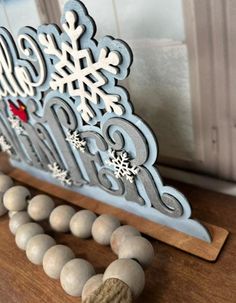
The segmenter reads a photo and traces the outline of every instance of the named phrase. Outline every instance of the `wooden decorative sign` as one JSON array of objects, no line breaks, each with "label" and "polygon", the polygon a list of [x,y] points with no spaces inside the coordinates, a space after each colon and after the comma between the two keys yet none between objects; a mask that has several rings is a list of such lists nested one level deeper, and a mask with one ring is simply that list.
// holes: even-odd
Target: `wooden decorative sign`
[{"label": "wooden decorative sign", "polygon": [[65,6],[63,15],[61,19],[62,31],[55,25],[43,25],[36,29],[25,27],[20,30],[16,43],[5,28],[0,28],[0,134],[1,149],[9,154],[12,165],[35,177],[74,192],[90,197],[148,220],[176,230],[209,243],[212,239],[208,229],[196,220],[191,219],[191,208],[184,194],[169,186],[164,186],[155,163],[158,155],[158,148],[155,136],[145,122],[135,114],[127,91],[117,83],[128,76],[132,58],[131,50],[125,42],[106,36],[97,42],[94,38],[96,26],[83,4],[77,0],[69,0]]}]

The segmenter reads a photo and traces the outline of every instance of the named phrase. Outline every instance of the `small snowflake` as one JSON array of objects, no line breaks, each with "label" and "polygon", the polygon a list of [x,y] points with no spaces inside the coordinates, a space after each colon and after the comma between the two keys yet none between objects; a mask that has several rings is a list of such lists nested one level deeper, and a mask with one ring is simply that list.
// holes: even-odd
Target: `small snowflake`
[{"label": "small snowflake", "polygon": [[10,155],[12,154],[11,150],[12,146],[7,142],[6,138],[2,135],[0,137],[0,146],[2,151],[5,152],[6,152]]},{"label": "small snowflake", "polygon": [[54,162],[53,164],[49,164],[48,167],[51,172],[52,172],[52,176],[63,184],[69,185],[70,186],[72,185],[72,181],[70,177],[69,176],[69,172],[65,170],[62,170],[58,164],[59,163]]},{"label": "small snowflake", "polygon": [[17,133],[20,134],[24,133],[24,129],[23,128],[20,120],[18,120],[20,119],[14,116],[10,116],[8,119],[11,124],[11,127],[16,130]]},{"label": "small snowflake", "polygon": [[67,132],[66,141],[67,141],[72,144],[75,148],[81,150],[79,151],[83,152],[85,151],[86,141],[83,139],[81,139],[79,134],[77,130],[73,132],[69,131]]},{"label": "small snowflake", "polygon": [[119,154],[113,150],[109,150],[110,160],[108,160],[105,162],[109,165],[114,167],[115,171],[114,173],[116,178],[119,178],[126,177],[126,179],[132,183],[133,183],[134,179],[134,176],[138,174],[139,168],[131,165],[130,160],[128,156],[127,152],[123,151]]},{"label": "small snowflake", "polygon": [[117,95],[105,92],[102,88],[108,81],[105,71],[115,76],[119,71],[119,67],[121,60],[119,53],[115,51],[110,50],[106,47],[101,48],[98,58],[96,62],[91,49],[80,49],[80,40],[86,30],[84,25],[77,25],[77,17],[76,13],[72,11],[68,11],[65,15],[65,22],[62,26],[69,39],[69,41],[60,42],[57,38],[54,33],[43,33],[39,34],[39,42],[45,47],[44,52],[57,60],[55,64],[55,72],[52,73],[50,85],[53,90],[59,90],[60,93],[68,92],[71,97],[80,97],[80,103],[77,109],[81,114],[84,121],[89,122],[95,115],[91,102],[96,105],[102,100],[104,107],[107,112],[113,112],[118,115],[123,115],[123,106],[119,102],[121,98]]}]

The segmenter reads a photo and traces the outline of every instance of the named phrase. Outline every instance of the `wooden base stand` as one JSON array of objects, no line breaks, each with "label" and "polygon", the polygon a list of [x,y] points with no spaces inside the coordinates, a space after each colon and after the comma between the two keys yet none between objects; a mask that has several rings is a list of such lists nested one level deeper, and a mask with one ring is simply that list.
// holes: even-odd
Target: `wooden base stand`
[{"label": "wooden base stand", "polygon": [[182,233],[170,228],[148,220],[133,214],[129,213],[96,200],[89,198],[55,185],[50,184],[42,180],[35,178],[21,170],[10,167],[6,157],[0,157],[1,162],[0,169],[16,180],[49,194],[53,196],[72,203],[82,208],[88,209],[98,214],[108,213],[114,215],[120,219],[123,224],[129,224],[135,227],[140,231],[156,239],[189,253],[197,256],[208,261],[216,261],[217,258],[228,236],[228,231],[222,228],[203,222],[210,232],[213,240],[210,244],[206,242]]}]

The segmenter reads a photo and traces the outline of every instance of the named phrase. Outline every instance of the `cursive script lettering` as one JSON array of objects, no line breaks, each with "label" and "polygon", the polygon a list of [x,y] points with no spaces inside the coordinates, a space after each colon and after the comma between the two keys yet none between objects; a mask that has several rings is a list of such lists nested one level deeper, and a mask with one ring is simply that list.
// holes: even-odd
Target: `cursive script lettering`
[{"label": "cursive script lettering", "polygon": [[[36,92],[36,88],[41,86],[45,80],[46,76],[46,69],[44,59],[40,50],[36,42],[33,38],[25,34],[26,35],[21,34],[18,38],[19,47],[21,51],[29,60],[37,62],[38,63],[32,66],[29,61],[25,60],[23,61],[17,58],[17,51],[9,47],[5,38],[2,34],[0,37],[0,98],[8,96],[15,97],[31,97],[35,96]],[[37,65],[37,69],[36,69],[35,65]],[[34,60],[32,59],[34,56]]]}]

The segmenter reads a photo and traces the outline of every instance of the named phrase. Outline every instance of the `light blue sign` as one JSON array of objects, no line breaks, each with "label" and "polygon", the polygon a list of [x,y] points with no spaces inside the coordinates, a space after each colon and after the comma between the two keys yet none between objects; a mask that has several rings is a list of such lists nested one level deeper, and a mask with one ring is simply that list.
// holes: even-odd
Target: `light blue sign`
[{"label": "light blue sign", "polygon": [[211,238],[206,228],[195,220],[191,219],[191,208],[184,195],[172,187],[164,186],[155,164],[158,154],[158,148],[155,136],[145,122],[135,114],[127,91],[118,84],[118,80],[123,80],[128,76],[133,54],[125,42],[106,36],[98,42],[94,39],[96,25],[83,4],[76,0],[70,0],[65,6],[61,22],[63,32],[55,25],[42,25],[37,30],[27,27],[21,28],[17,40],[17,46],[6,29],[0,28],[0,96],[1,100],[0,127],[0,143],[2,150],[10,154],[13,165],[49,182],[58,184],[140,216],[170,227],[209,242]]}]

